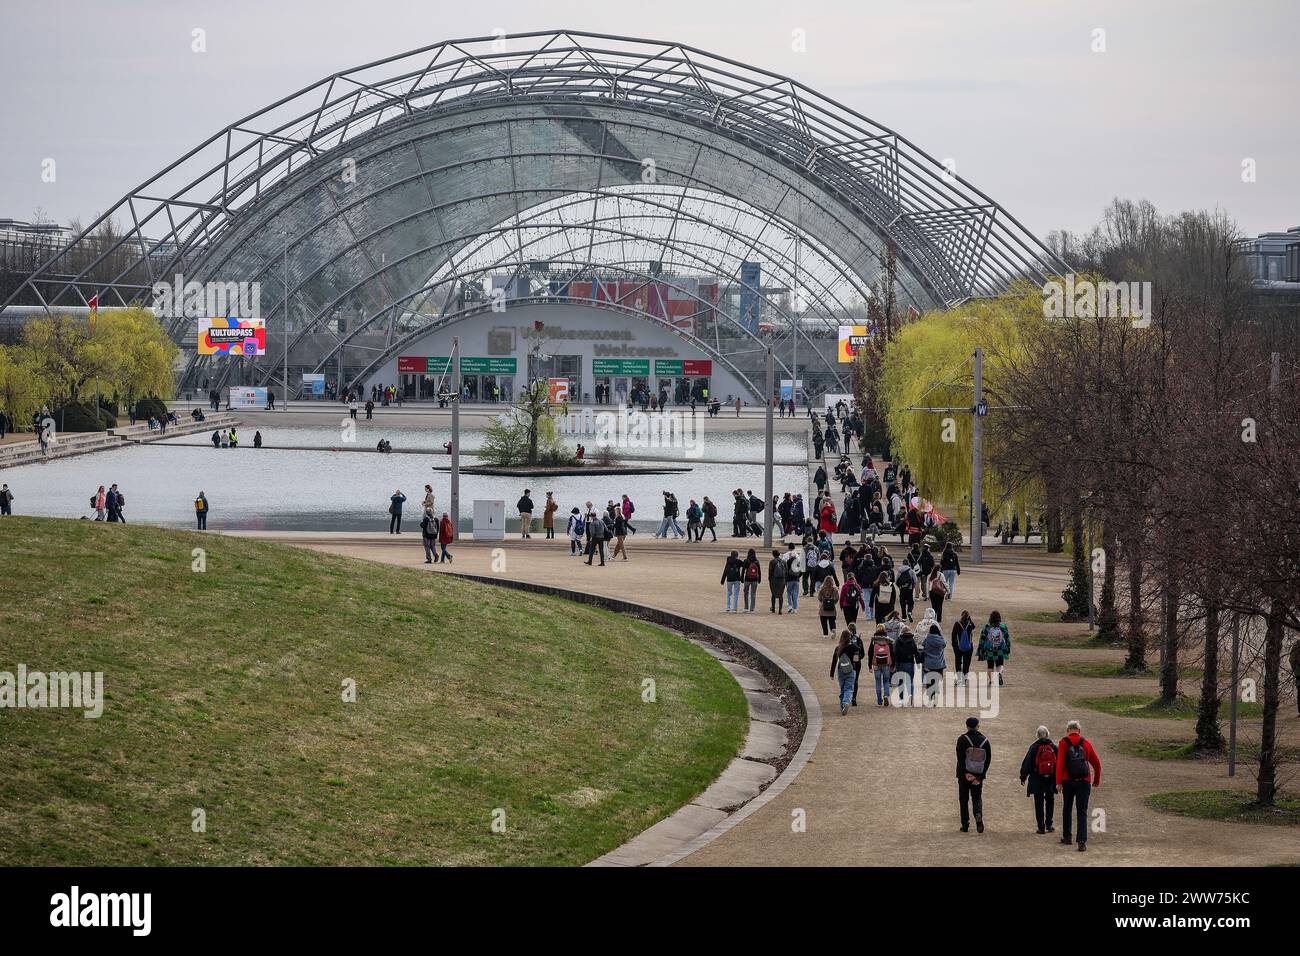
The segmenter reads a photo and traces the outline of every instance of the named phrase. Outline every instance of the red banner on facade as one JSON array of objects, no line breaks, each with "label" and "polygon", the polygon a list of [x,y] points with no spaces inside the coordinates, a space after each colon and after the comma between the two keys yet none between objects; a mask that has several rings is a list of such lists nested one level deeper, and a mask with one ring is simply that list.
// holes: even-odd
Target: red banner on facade
[{"label": "red banner on facade", "polygon": [[397,370],[400,373],[425,373],[427,370],[427,357],[423,356],[399,356]]}]

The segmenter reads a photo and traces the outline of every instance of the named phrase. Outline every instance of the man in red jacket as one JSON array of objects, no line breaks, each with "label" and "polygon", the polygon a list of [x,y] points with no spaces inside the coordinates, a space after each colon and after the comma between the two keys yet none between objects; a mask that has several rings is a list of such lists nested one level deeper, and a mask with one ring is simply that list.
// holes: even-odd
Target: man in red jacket
[{"label": "man in red jacket", "polygon": [[1067,845],[1071,844],[1071,805],[1077,805],[1077,843],[1079,852],[1086,851],[1088,832],[1087,809],[1092,788],[1101,786],[1101,762],[1090,741],[1082,737],[1079,720],[1072,720],[1067,723],[1067,735],[1059,742],[1057,765],[1057,783],[1061,790],[1064,804],[1062,816],[1063,828],[1061,843]]}]

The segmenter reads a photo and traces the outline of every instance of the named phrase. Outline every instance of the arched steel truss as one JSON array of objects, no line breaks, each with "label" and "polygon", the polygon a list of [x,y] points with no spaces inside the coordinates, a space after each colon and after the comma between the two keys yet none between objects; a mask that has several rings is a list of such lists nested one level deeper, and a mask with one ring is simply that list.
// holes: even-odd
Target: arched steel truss
[{"label": "arched steel truss", "polygon": [[[336,337],[318,370],[363,332],[385,328],[385,348],[442,321],[471,314],[461,290],[507,268],[525,275],[537,260],[585,274],[714,275],[739,288],[741,260],[762,261],[764,314],[787,338],[812,325],[860,319],[886,245],[897,253],[901,303],[924,309],[1001,293],[1014,277],[1042,278],[1064,268],[1049,250],[993,201],[896,133],[790,79],[680,44],[570,31],[448,41],[337,73],[225,128],[131,192],[32,275],[20,291],[54,310],[100,296],[101,306],[148,300],[155,281],[259,281],[269,330],[284,329],[285,271],[296,342],[325,329]],[[110,219],[123,231],[113,243],[94,243],[94,231]],[[730,315],[737,344],[755,340],[754,331]],[[180,339],[188,323],[178,318],[171,329]],[[798,305],[784,305],[790,289],[798,290]]]}]

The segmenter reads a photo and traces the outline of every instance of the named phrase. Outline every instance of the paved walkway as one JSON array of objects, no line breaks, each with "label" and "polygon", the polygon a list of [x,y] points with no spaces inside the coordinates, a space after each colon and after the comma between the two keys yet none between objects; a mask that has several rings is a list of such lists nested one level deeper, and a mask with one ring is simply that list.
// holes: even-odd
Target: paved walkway
[{"label": "paved walkway", "polygon": [[[644,533],[630,539],[631,561],[589,568],[570,556],[562,539],[457,544],[454,569],[492,574],[493,550],[504,547],[505,575],[636,600],[715,622],[758,639],[797,668],[816,689],[826,718],[819,745],[801,774],[787,790],[721,838],[684,860],[682,865],[1228,865],[1300,862],[1300,841],[1291,829],[1223,824],[1155,813],[1144,806],[1142,796],[1156,791],[1229,787],[1224,764],[1192,761],[1151,761],[1120,755],[1112,745],[1122,739],[1190,737],[1191,722],[1112,717],[1070,705],[1078,697],[1138,692],[1155,694],[1155,679],[1095,679],[1050,673],[1047,663],[1071,661],[1120,661],[1121,651],[1043,649],[1014,641],[1027,634],[1059,635],[1084,631],[1081,625],[1049,625],[1020,620],[1026,612],[1058,608],[1066,574],[1064,560],[1041,554],[993,550],[985,567],[964,569],[948,609],[968,608],[979,621],[995,606],[1010,621],[1014,644],[998,716],[984,721],[995,751],[985,798],[986,834],[958,833],[954,747],[966,710],[876,708],[872,691],[865,687],[847,717],[838,716],[837,685],[829,676],[831,643],[821,636],[814,609],[806,604],[796,616],[725,614],[723,589],[717,584],[729,538],[714,545],[649,541]],[[1019,762],[1042,722],[1058,737],[1069,717],[1079,717],[1104,762],[1103,787],[1094,794],[1093,807],[1105,810],[1106,832],[1093,835],[1088,855],[1080,855],[1033,831],[1032,804],[1018,783]],[[257,533],[256,537],[436,572],[441,566],[424,564],[418,535]],[[1300,724],[1290,712],[1281,721],[1284,735],[1294,744]],[[1249,763],[1242,766],[1234,786],[1250,788],[1254,783]],[[797,833],[791,824],[801,809],[807,830]]]}]

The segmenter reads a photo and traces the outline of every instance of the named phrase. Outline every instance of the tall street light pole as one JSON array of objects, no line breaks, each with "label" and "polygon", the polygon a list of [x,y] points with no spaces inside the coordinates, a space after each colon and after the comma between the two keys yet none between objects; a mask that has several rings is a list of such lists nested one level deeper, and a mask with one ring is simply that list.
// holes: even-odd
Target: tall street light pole
[{"label": "tall street light pole", "polygon": [[774,387],[774,358],[772,346],[769,339],[766,356],[767,387],[766,400],[765,456],[764,487],[765,491],[764,508],[767,518],[764,528],[764,549],[772,548],[772,526],[775,518],[772,513],[774,448],[774,427],[772,398]]},{"label": "tall street light pole", "polygon": [[291,325],[288,308],[289,275],[288,260],[288,232],[287,225],[284,231],[283,264],[283,289],[282,308],[284,325],[283,368],[283,380],[282,411],[288,411],[289,395],[289,354]]},{"label": "tall street light pole", "polygon": [[454,336],[451,357],[453,390],[452,401],[451,475],[450,504],[454,540],[459,538],[460,506],[460,416],[461,382],[459,356],[459,338]]},{"label": "tall street light pole", "polygon": [[971,546],[969,562],[973,564],[982,564],[982,512],[983,456],[982,452],[983,434],[983,419],[987,412],[987,406],[983,398],[983,349],[977,346],[974,356],[973,386],[974,398],[972,429],[972,483],[971,506]]}]

